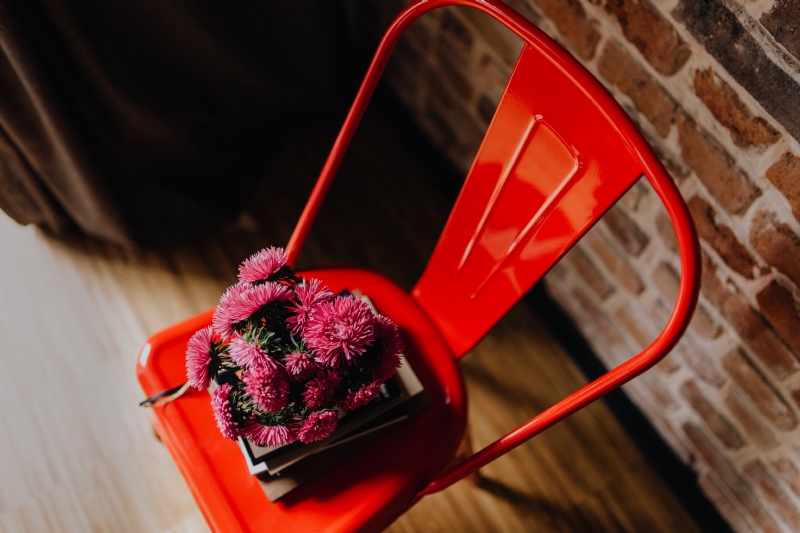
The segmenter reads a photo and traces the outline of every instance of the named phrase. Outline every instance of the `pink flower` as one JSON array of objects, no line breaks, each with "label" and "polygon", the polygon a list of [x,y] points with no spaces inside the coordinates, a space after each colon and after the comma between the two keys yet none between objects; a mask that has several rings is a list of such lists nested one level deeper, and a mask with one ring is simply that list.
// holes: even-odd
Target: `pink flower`
[{"label": "pink flower", "polygon": [[233,417],[233,411],[230,399],[230,394],[232,390],[232,386],[226,383],[220,386],[213,391],[211,404],[217,423],[219,429],[224,437],[229,439],[234,440],[239,436],[239,428],[237,423]]},{"label": "pink flower", "polygon": [[297,436],[302,442],[307,444],[316,441],[321,440],[331,435],[338,423],[338,417],[336,411],[326,411],[321,413],[313,413],[303,422],[298,431]]},{"label": "pink flower", "polygon": [[188,342],[186,352],[186,359],[187,379],[192,386],[200,390],[204,390],[208,389],[212,376],[218,369],[218,360],[213,350],[213,346],[218,338],[210,325],[197,331]]},{"label": "pink flower", "polygon": [[272,247],[261,250],[254,254],[240,265],[239,270],[239,280],[243,283],[255,283],[265,281],[271,276],[277,273],[280,269],[286,265],[287,255],[282,248]]},{"label": "pink flower", "polygon": [[251,368],[243,373],[242,378],[245,383],[245,391],[261,409],[267,412],[276,413],[286,406],[288,402],[289,386],[288,377],[283,367],[279,366],[273,368]]},{"label": "pink flower", "polygon": [[242,436],[246,438],[254,444],[263,447],[279,447],[290,443],[296,440],[296,427],[278,425],[272,426],[266,426],[251,420],[247,422],[242,431]]},{"label": "pink flower", "polygon": [[374,329],[375,333],[375,339],[373,347],[380,350],[377,365],[371,369],[375,380],[382,382],[394,375],[396,367],[400,366],[401,362],[400,355],[404,350],[404,346],[399,334],[396,324],[386,317],[381,315],[375,317]]},{"label": "pink flower", "polygon": [[259,347],[248,342],[239,333],[234,332],[230,345],[229,351],[231,358],[238,366],[243,368],[262,367],[276,367],[279,363],[274,359],[265,351]]},{"label": "pink flower", "polygon": [[316,378],[311,380],[306,383],[306,389],[302,394],[303,400],[308,408],[312,410],[319,410],[328,405],[333,399],[337,388],[340,383],[340,376],[335,370],[328,372],[321,372]]},{"label": "pink flower", "polygon": [[232,325],[235,321],[232,318],[232,313],[236,302],[241,294],[248,289],[247,285],[238,284],[228,288],[221,298],[219,303],[215,309],[212,321],[213,328],[223,339],[228,340],[233,334]]},{"label": "pink flower", "polygon": [[314,376],[319,367],[310,355],[302,352],[293,353],[287,354],[285,358],[285,366],[291,380],[296,382],[304,381]]},{"label": "pink flower", "polygon": [[249,287],[242,291],[235,300],[231,303],[230,320],[232,324],[245,320],[255,313],[264,306],[274,302],[287,302],[291,297],[291,291],[287,286],[272,282],[268,282],[263,284]]},{"label": "pink flower", "polygon": [[364,385],[357,392],[348,391],[347,397],[340,403],[340,407],[346,411],[350,411],[366,405],[376,398],[380,392],[382,382],[375,381],[375,382]]},{"label": "pink flower", "polygon": [[295,287],[295,292],[293,305],[288,306],[288,310],[295,312],[296,314],[287,318],[286,322],[290,327],[290,332],[294,335],[301,334],[310,314],[318,304],[332,299],[334,296],[328,288],[324,286],[320,291],[321,280],[317,279],[308,279]]},{"label": "pink flower", "polygon": [[353,297],[339,297],[332,301],[320,303],[315,308],[304,328],[303,334],[307,344],[315,353],[317,361],[324,365],[335,368],[356,362],[356,357],[364,352],[374,339],[374,315],[366,302]]}]

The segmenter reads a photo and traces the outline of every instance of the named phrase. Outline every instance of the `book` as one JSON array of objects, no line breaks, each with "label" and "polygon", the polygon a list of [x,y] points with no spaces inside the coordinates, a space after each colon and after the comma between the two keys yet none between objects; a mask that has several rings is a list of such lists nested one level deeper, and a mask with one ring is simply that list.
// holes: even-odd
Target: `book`
[{"label": "book", "polygon": [[349,457],[355,454],[383,435],[389,432],[398,424],[425,409],[430,401],[424,390],[420,389],[417,393],[393,408],[347,435],[329,444],[318,452],[311,454],[283,469],[274,476],[265,471],[256,476],[269,501],[275,502],[293,490],[330,469]]},{"label": "book", "polygon": [[[401,355],[401,364],[395,375],[383,384],[380,395],[369,404],[356,410],[348,412],[340,411],[339,423],[335,431],[328,438],[308,444],[298,442],[275,448],[257,446],[243,438],[239,437],[239,445],[246,459],[250,473],[255,475],[265,472],[274,475],[303,459],[335,444],[357,430],[363,432],[368,428],[376,429],[371,422],[377,418],[381,420],[383,425],[391,424],[391,420],[380,416],[390,412],[398,413],[391,409],[425,393],[422,385],[406,360]],[[425,401],[417,399],[417,403]]]}]

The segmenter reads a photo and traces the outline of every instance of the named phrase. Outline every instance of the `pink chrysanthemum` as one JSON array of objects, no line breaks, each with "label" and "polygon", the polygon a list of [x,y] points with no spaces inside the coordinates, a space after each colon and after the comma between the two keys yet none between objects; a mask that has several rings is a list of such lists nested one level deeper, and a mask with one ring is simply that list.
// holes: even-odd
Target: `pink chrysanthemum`
[{"label": "pink chrysanthemum", "polygon": [[356,357],[364,352],[374,339],[374,315],[366,302],[353,297],[340,297],[331,301],[318,304],[306,323],[303,334],[307,344],[315,353],[318,363],[335,368],[356,362]]},{"label": "pink chrysanthemum", "polygon": [[324,412],[311,414],[302,424],[299,429],[297,435],[300,441],[306,444],[327,438],[335,429],[338,423],[338,417],[336,411],[326,411]]},{"label": "pink chrysanthemum", "polygon": [[315,375],[319,367],[309,354],[299,352],[287,354],[285,358],[285,367],[292,381],[300,382],[308,379]]},{"label": "pink chrysanthemum", "polygon": [[313,411],[321,409],[329,405],[333,398],[340,381],[340,376],[335,370],[328,372],[322,372],[315,378],[306,383],[306,389],[302,394],[303,400],[307,407]]},{"label": "pink chrysanthemum", "polygon": [[377,365],[371,370],[376,381],[382,382],[394,375],[396,367],[399,367],[401,363],[400,355],[404,350],[404,346],[399,334],[396,324],[386,317],[378,314],[375,318],[374,328],[375,334],[374,348],[381,350]]},{"label": "pink chrysanthemum", "polygon": [[234,333],[230,343],[229,351],[231,358],[239,367],[248,368],[260,367],[261,368],[277,366],[279,363],[274,359],[265,351],[259,347],[246,341],[239,333],[235,332]]},{"label": "pink chrysanthemum", "polygon": [[301,334],[310,314],[318,304],[331,300],[335,296],[327,287],[323,287],[320,291],[321,280],[317,279],[309,279],[296,286],[292,305],[288,306],[288,309],[296,314],[287,318],[286,323],[290,327],[290,331],[293,335],[297,335]]},{"label": "pink chrysanthemum", "polygon": [[283,426],[279,425],[271,426],[266,426],[253,421],[248,421],[242,431],[242,436],[246,438],[257,446],[266,447],[279,447],[290,443],[296,440],[296,428],[289,426]]},{"label": "pink chrysanthemum", "polygon": [[285,266],[287,259],[287,255],[282,248],[272,247],[261,250],[254,254],[243,262],[239,268],[239,280],[243,283],[255,283],[266,280]]},{"label": "pink chrysanthemum", "polygon": [[187,345],[186,356],[186,363],[187,379],[192,386],[200,390],[205,390],[209,387],[212,373],[217,370],[211,368],[212,364],[216,367],[219,363],[213,359],[213,344],[219,339],[210,325],[199,330],[192,336]]},{"label": "pink chrysanthemum", "polygon": [[229,339],[233,334],[232,324],[235,322],[232,318],[232,313],[236,302],[241,294],[249,288],[247,285],[238,284],[228,288],[221,298],[219,303],[215,309],[212,321],[213,329],[224,339]]},{"label": "pink chrysanthemum", "polygon": [[213,391],[211,405],[220,431],[224,437],[229,439],[234,440],[239,436],[239,428],[237,423],[233,417],[233,411],[230,400],[230,394],[232,390],[232,386],[226,383],[220,386]]},{"label": "pink chrysanthemum", "polygon": [[231,305],[230,318],[232,324],[242,321],[248,318],[264,306],[274,302],[287,302],[291,297],[291,291],[287,286],[272,282],[268,282],[263,284],[249,287],[245,290],[235,299]]},{"label": "pink chrysanthemum", "polygon": [[340,407],[346,411],[350,411],[366,405],[376,398],[380,392],[381,382],[376,381],[362,386],[357,392],[348,391],[347,397],[340,403]]},{"label": "pink chrysanthemum", "polygon": [[288,403],[289,387],[288,376],[281,365],[274,368],[251,368],[243,373],[242,378],[245,383],[245,392],[253,398],[254,402],[266,412],[276,413],[285,407]]}]

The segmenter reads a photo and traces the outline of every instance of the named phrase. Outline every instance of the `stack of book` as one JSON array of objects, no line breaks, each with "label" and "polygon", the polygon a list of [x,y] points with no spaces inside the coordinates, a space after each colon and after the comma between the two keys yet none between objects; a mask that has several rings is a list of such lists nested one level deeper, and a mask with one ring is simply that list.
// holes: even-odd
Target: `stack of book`
[{"label": "stack of book", "polygon": [[340,418],[336,431],[326,439],[309,444],[297,442],[276,448],[266,448],[257,446],[242,437],[238,440],[250,473],[258,476],[262,486],[269,500],[274,502],[300,485],[322,473],[363,448],[395,425],[427,407],[429,399],[417,377],[405,359],[401,357],[402,362],[394,377],[385,382],[378,397],[369,404],[357,410],[346,412],[340,411]]}]

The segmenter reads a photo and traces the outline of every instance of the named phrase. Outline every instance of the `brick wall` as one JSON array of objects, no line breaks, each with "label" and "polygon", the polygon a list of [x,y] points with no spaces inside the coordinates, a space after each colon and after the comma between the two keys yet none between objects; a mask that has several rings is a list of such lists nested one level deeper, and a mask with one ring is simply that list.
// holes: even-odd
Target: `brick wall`
[{"label": "brick wall", "polygon": [[[675,350],[655,368],[625,388],[683,460],[699,472],[702,489],[736,531],[800,531],[800,312],[800,2],[793,0],[505,0],[564,46],[604,83],[639,126],[679,186],[693,214],[701,240],[704,270],[700,303],[688,333]],[[677,291],[679,265],[672,228],[652,189],[643,181],[635,186],[546,278],[547,288],[574,319],[605,363],[613,367],[648,344],[666,322]],[[432,13],[414,25],[399,45],[386,76],[426,133],[457,166],[466,171],[492,115],[520,49],[520,41],[489,18],[472,10],[448,9]],[[405,2],[357,2],[357,20],[382,29]]]}]

